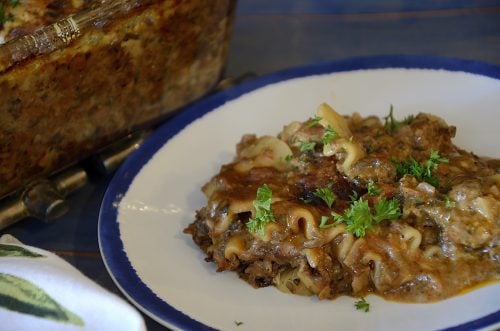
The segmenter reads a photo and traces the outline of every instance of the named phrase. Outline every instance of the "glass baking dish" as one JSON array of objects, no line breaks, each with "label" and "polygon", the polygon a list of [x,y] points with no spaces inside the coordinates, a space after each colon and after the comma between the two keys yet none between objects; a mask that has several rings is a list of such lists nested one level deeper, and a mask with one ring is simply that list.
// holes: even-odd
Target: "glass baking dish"
[{"label": "glass baking dish", "polygon": [[208,2],[196,0],[129,0],[73,1],[45,0],[20,2],[4,1],[3,43],[0,47],[0,197],[5,197],[38,179],[56,172],[85,158],[120,138],[138,130],[149,127],[170,115],[173,111],[205,94],[213,88],[220,78],[225,63],[236,0],[215,0]]}]

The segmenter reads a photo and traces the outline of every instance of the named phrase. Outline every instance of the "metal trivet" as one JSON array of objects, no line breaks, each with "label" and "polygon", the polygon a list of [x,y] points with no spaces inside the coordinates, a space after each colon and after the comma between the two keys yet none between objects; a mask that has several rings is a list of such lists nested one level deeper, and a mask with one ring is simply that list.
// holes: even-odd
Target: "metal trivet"
[{"label": "metal trivet", "polygon": [[66,197],[82,188],[88,184],[90,175],[108,175],[114,172],[118,167],[132,152],[138,148],[143,141],[149,134],[149,132],[142,132],[137,134],[131,135],[120,141],[112,145],[103,152],[92,156],[88,159],[79,164],[64,170],[50,177],[35,181],[24,188],[21,193],[6,198],[0,202],[0,230],[1,230],[27,217],[32,217],[47,222],[57,219],[66,213],[70,209],[65,201]]}]

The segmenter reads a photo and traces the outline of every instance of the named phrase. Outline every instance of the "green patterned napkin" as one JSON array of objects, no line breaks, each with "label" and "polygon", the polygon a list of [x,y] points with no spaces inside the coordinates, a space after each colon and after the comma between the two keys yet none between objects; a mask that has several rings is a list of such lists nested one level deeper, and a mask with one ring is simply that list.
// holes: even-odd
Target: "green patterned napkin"
[{"label": "green patterned napkin", "polygon": [[139,330],[145,330],[144,322],[140,314],[126,302],[115,295],[105,290],[86,277],[72,266],[57,256],[49,252],[22,244],[13,237],[5,234],[0,240],[0,329],[4,331],[13,330]]}]

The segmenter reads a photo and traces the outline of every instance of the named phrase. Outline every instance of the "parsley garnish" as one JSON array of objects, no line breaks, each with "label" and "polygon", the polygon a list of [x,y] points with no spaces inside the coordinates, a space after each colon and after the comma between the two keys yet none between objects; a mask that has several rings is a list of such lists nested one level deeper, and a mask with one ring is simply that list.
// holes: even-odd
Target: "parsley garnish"
[{"label": "parsley garnish", "polygon": [[357,200],[358,200],[359,196],[358,192],[356,191],[352,191],[352,195],[349,196],[350,202],[353,203]]},{"label": "parsley garnish", "polygon": [[328,216],[321,216],[320,221],[320,223],[319,227],[322,228],[328,228],[333,226],[337,224],[333,223],[328,223],[330,219]]},{"label": "parsley garnish", "polygon": [[324,136],[323,134],[322,141],[323,145],[324,145],[328,144],[331,140],[337,137],[337,133],[330,125],[326,128],[325,132]]},{"label": "parsley garnish", "polygon": [[355,302],[355,304],[354,304],[357,310],[362,310],[365,312],[369,312],[370,306],[370,304],[366,301],[364,297],[361,298],[361,299]]},{"label": "parsley garnish", "polygon": [[5,13],[6,6],[15,7],[20,4],[20,0],[0,0],[0,26],[4,24],[6,22],[10,20],[13,20],[13,16],[11,14],[6,16]]},{"label": "parsley garnish", "polygon": [[330,209],[332,205],[335,201],[336,197],[334,193],[332,192],[331,188],[332,184],[331,184],[326,187],[322,188],[317,188],[313,194],[317,197],[323,200]]},{"label": "parsley garnish", "polygon": [[385,117],[384,118],[384,128],[385,128],[387,132],[391,133],[403,126],[409,124],[414,120],[414,116],[410,115],[406,117],[401,121],[396,120],[393,115],[393,105],[391,105],[390,108],[389,114]]},{"label": "parsley garnish", "polygon": [[313,117],[315,118],[311,118],[309,124],[308,123],[307,128],[310,128],[319,124],[322,119],[321,117],[317,116]]},{"label": "parsley garnish", "polygon": [[454,208],[456,205],[456,201],[455,201],[447,196],[445,196],[445,208],[450,209]]},{"label": "parsley garnish", "polygon": [[344,213],[336,218],[336,223],[344,222],[347,226],[346,229],[349,233],[353,233],[357,237],[363,237],[365,234],[367,229],[371,227],[373,221],[369,206],[367,200],[360,199],[353,202],[350,207]]},{"label": "parsley garnish", "polygon": [[301,142],[300,143],[300,148],[299,146],[300,152],[313,151],[314,151],[316,144],[316,142],[310,141],[311,142],[303,141]]},{"label": "parsley garnish", "polygon": [[243,322],[239,321],[234,321],[234,322],[236,326],[240,326],[244,324]]},{"label": "parsley garnish", "polygon": [[448,159],[440,156],[438,151],[431,150],[429,158],[425,163],[420,163],[411,157],[405,160],[401,161],[396,160],[392,160],[394,165],[395,165],[398,178],[400,178],[407,174],[411,175],[419,181],[424,181],[436,187],[438,186],[439,182],[437,177],[433,173],[437,168],[440,163],[449,163]]},{"label": "parsley garnish", "polygon": [[421,180],[423,178],[424,170],[424,166],[411,157],[401,161],[394,159],[392,161],[395,166],[398,178],[400,178],[407,174],[414,176],[416,178]]},{"label": "parsley garnish", "polygon": [[376,203],[374,207],[375,211],[373,218],[376,224],[377,224],[384,220],[392,220],[397,219],[401,216],[401,212],[398,200],[394,198],[389,200],[382,198]]},{"label": "parsley garnish", "polygon": [[448,163],[449,161],[448,159],[440,156],[438,151],[431,150],[430,154],[429,159],[426,163],[425,174],[426,177],[430,177],[432,176],[432,172],[436,170],[439,164],[444,163]]},{"label": "parsley garnish", "polygon": [[396,199],[387,200],[383,197],[375,204],[374,209],[375,213],[372,214],[367,200],[360,199],[353,202],[349,208],[345,210],[343,215],[336,216],[335,223],[343,222],[347,225],[346,230],[358,237],[363,237],[368,229],[384,220],[391,220],[398,219],[401,214],[399,203]]},{"label": "parsley garnish", "polygon": [[293,155],[291,154],[287,155],[286,154],[285,161],[287,162],[291,162],[293,158]]},{"label": "parsley garnish", "polygon": [[300,197],[299,199],[305,203],[308,204],[313,202],[313,199],[309,198]]},{"label": "parsley garnish", "polygon": [[379,188],[372,179],[370,179],[367,184],[368,195],[371,196],[376,196],[380,194],[381,192],[380,186]]},{"label": "parsley garnish", "polygon": [[270,222],[274,222],[275,220],[274,216],[271,209],[272,191],[265,183],[257,189],[256,199],[253,202],[256,212],[254,218],[250,218],[246,224],[247,228],[252,232],[258,232],[263,235],[265,234],[265,225]]}]

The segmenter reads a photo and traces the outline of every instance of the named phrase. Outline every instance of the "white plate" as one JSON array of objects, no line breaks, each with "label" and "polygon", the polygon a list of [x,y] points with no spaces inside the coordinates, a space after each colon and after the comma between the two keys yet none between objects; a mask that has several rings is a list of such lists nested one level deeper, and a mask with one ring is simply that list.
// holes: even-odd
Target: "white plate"
[{"label": "white plate", "polygon": [[329,103],[339,112],[348,114],[356,111],[362,114],[386,115],[392,103],[399,118],[411,113],[428,112],[439,115],[458,128],[457,144],[478,154],[500,157],[498,126],[500,122],[500,67],[459,60],[413,57],[374,57],[321,64],[289,70],[260,78],[207,98],[190,107],[160,128],[125,163],[116,174],[104,198],[99,221],[99,241],[105,264],[117,284],[128,298],[144,312],[162,324],[175,329],[270,330],[433,330],[437,329],[464,330],[482,328],[493,329],[500,325],[500,284],[496,283],[438,303],[428,304],[405,304],[385,301],[372,295],[367,298],[371,305],[370,313],[359,312],[353,307],[354,298],[344,297],[331,301],[283,294],[273,287],[254,289],[231,272],[217,273],[213,264],[204,261],[204,254],[182,230],[195,218],[195,211],[206,203],[200,189],[235,154],[235,145],[244,133],[277,134],[285,123],[310,118],[321,101]]}]

